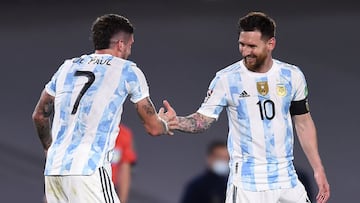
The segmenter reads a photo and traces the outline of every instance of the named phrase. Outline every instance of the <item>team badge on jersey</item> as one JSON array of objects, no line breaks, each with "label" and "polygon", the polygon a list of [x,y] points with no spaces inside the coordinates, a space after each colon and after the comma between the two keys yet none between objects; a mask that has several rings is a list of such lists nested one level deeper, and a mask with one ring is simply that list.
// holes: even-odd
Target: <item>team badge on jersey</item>
[{"label": "team badge on jersey", "polygon": [[266,81],[262,82],[257,82],[257,89],[259,93],[263,96],[267,95],[269,91],[269,89],[268,82]]},{"label": "team badge on jersey", "polygon": [[276,91],[278,96],[282,96],[282,97],[286,96],[287,92],[285,85],[281,84],[278,84],[276,87]]}]

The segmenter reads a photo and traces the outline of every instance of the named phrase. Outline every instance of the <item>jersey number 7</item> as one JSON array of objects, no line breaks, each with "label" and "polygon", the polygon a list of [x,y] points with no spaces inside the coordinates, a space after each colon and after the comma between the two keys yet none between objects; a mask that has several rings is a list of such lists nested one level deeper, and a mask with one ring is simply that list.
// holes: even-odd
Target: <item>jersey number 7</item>
[{"label": "jersey number 7", "polygon": [[76,99],[75,103],[73,107],[73,109],[71,113],[72,115],[76,113],[81,99],[85,93],[89,88],[91,86],[95,79],[95,74],[89,71],[76,71],[74,75],[75,76],[84,76],[88,78],[88,82],[86,82]]}]

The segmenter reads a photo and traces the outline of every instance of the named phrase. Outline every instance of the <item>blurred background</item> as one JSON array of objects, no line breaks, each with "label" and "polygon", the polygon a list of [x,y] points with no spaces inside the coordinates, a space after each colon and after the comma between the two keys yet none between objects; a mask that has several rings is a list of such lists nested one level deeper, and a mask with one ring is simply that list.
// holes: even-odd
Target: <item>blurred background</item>
[{"label": "blurred background", "polygon": [[[346,0],[331,2],[319,0],[287,1],[283,0],[263,1],[198,0],[168,1],[138,1],[134,0],[102,1],[85,0],[75,1],[36,0],[30,1],[12,0],[14,1],[2,1],[0,8],[1,79],[0,84],[1,97],[0,114],[1,129],[0,144],[0,202],[41,202],[43,194],[43,176],[44,154],[32,124],[31,115],[42,89],[64,59],[93,52],[92,45],[89,40],[91,23],[97,16],[107,13],[116,13],[128,17],[135,27],[135,41],[130,59],[136,62],[146,75],[150,88],[151,97],[157,109],[161,106],[163,99],[168,99],[179,115],[187,115],[197,110],[204,98],[210,81],[218,70],[240,59],[237,42],[238,37],[236,24],[239,18],[250,11],[262,11],[274,18],[277,24],[277,45],[273,58],[298,65],[306,75],[309,87],[311,111],[318,130],[319,149],[331,186],[332,196],[329,202],[353,202],[357,200],[357,188],[359,179],[360,164],[357,157],[360,152],[358,145],[360,140],[358,127],[360,111],[358,85],[359,64],[358,59],[360,40],[360,6],[356,1]],[[133,172],[133,179],[129,203],[177,203],[181,196],[184,185],[190,179],[199,173],[205,166],[205,150],[208,143],[215,139],[227,139],[227,123],[226,112],[223,112],[219,120],[206,133],[194,135],[178,133],[171,137],[167,136],[153,138],[146,134],[131,102],[127,100],[122,120],[134,133],[135,148],[138,155],[138,160]],[[295,163],[312,177],[312,171],[296,139],[295,146]]]}]

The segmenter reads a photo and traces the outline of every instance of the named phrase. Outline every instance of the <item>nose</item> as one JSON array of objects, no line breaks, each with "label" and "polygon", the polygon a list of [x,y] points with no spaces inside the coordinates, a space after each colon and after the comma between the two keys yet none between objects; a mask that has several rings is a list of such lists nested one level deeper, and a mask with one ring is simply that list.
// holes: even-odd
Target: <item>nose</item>
[{"label": "nose", "polygon": [[240,46],[240,52],[241,52],[243,56],[247,56],[251,54],[252,50],[249,46]]}]

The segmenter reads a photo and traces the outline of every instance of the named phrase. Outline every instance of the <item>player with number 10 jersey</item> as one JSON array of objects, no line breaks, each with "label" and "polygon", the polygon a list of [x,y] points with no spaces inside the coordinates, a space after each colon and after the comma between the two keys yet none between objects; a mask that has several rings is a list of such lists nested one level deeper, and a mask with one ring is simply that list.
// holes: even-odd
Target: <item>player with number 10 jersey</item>
[{"label": "player with number 10 jersey", "polygon": [[208,95],[198,112],[206,116],[217,119],[223,108],[227,107],[229,122],[228,147],[230,158],[230,182],[239,183],[238,187],[252,191],[260,191],[272,189],[289,188],[293,188],[297,183],[297,178],[292,161],[293,159],[293,130],[291,116],[292,107],[291,109],[292,102],[303,101],[307,99],[307,90],[305,78],[298,67],[273,59],[273,67],[266,73],[260,73],[249,71],[244,65],[242,60],[218,72],[210,85]]}]

